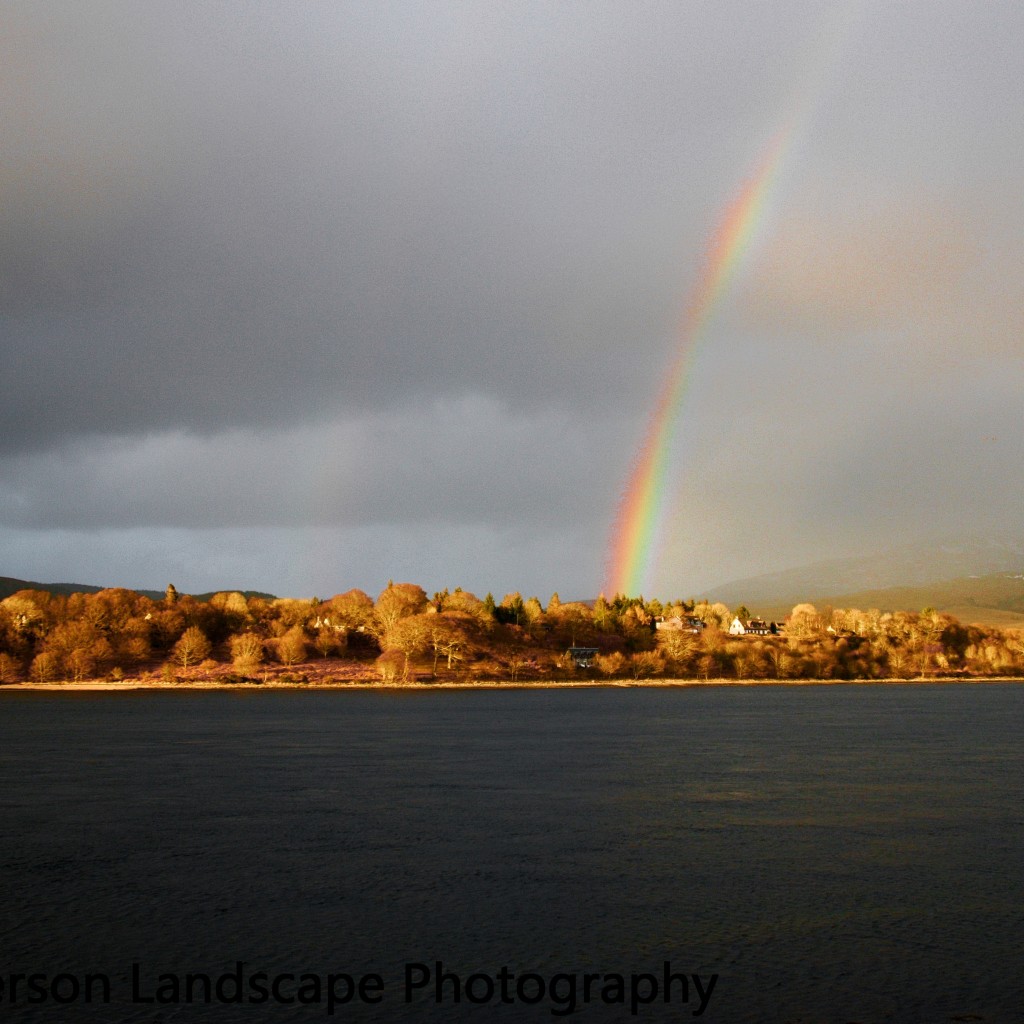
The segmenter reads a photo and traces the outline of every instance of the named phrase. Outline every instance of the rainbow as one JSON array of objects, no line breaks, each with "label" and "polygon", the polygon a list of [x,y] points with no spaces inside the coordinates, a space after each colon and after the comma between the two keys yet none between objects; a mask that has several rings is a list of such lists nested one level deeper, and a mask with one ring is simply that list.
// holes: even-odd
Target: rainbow
[{"label": "rainbow", "polygon": [[753,172],[724,209],[716,230],[709,237],[702,270],[689,299],[680,332],[681,344],[662,388],[621,498],[611,540],[606,573],[605,593],[637,596],[649,580],[665,510],[670,474],[670,453],[678,415],[686,392],[687,376],[697,344],[708,334],[708,329],[741,264],[744,255],[763,216],[764,209],[794,134],[794,121],[770,140]]}]

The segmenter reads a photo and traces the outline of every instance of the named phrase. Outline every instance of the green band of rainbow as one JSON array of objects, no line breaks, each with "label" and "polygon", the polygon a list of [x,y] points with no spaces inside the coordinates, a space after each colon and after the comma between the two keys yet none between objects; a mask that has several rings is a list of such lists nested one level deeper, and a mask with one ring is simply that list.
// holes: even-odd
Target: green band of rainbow
[{"label": "green band of rainbow", "polygon": [[676,358],[663,385],[622,496],[611,539],[605,588],[607,594],[639,595],[649,583],[668,496],[670,452],[696,346],[706,336],[710,322],[732,282],[753,235],[794,133],[791,125],[771,139],[754,172],[724,210],[716,231],[710,236],[702,271],[692,293],[680,331],[681,342]]}]

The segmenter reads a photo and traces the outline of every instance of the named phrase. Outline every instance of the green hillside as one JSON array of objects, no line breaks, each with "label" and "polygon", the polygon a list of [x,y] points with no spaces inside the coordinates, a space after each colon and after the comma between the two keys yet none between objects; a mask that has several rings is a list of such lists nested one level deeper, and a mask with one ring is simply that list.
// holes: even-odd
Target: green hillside
[{"label": "green hillside", "polygon": [[[892,587],[837,594],[810,595],[805,599],[819,607],[828,606],[843,608],[879,609],[883,611],[919,611],[927,606],[951,614],[964,623],[1004,628],[1024,628],[1024,575],[996,573],[991,575],[963,577],[917,586]],[[758,607],[758,613],[770,617],[780,617],[788,613],[792,606],[775,604],[764,608]]]}]

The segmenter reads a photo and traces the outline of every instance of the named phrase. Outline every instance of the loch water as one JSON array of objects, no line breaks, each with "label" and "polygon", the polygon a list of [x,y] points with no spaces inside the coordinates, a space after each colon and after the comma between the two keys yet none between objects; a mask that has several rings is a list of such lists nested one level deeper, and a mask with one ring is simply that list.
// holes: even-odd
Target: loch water
[{"label": "loch water", "polygon": [[[0,1021],[385,1021],[702,1021],[723,1024],[1024,1022],[1024,685],[1002,683],[427,691],[274,691],[0,692]],[[700,1017],[695,991],[635,1007],[576,996],[575,1012],[549,998],[474,1003],[425,988],[407,1003],[402,984],[406,964],[438,964],[454,975],[610,976],[672,971],[717,980]],[[380,975],[380,1001],[339,1005],[329,1017],[325,1004],[132,1002],[131,967],[137,964],[147,996],[161,973],[222,975],[242,961],[245,973]],[[11,974],[91,974],[110,978],[110,1001],[10,1002]]]}]

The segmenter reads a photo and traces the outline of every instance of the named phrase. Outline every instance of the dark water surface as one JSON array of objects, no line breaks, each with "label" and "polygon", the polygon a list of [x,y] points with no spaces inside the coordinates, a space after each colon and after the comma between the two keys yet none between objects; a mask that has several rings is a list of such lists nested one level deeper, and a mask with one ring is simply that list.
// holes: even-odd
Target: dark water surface
[{"label": "dark water surface", "polygon": [[[65,694],[0,692],[0,1021],[207,1021],[351,1020],[837,1022],[1024,1021],[1024,686],[999,684],[433,692],[161,692]],[[379,973],[386,984],[380,1004],[339,1006],[329,1019],[325,1005],[132,1004],[128,970],[138,961],[146,996],[161,972],[222,974],[240,959],[248,972]],[[435,1005],[432,988],[406,1006],[401,985],[405,963],[438,961],[464,979],[473,973],[578,974],[577,1012],[565,1018],[570,980],[561,981],[561,1002],[468,1004]],[[581,1000],[582,974],[661,973],[666,960],[676,972],[719,977],[702,1017],[695,992],[639,1008]],[[10,1003],[10,974],[108,974],[112,1003]]]}]

